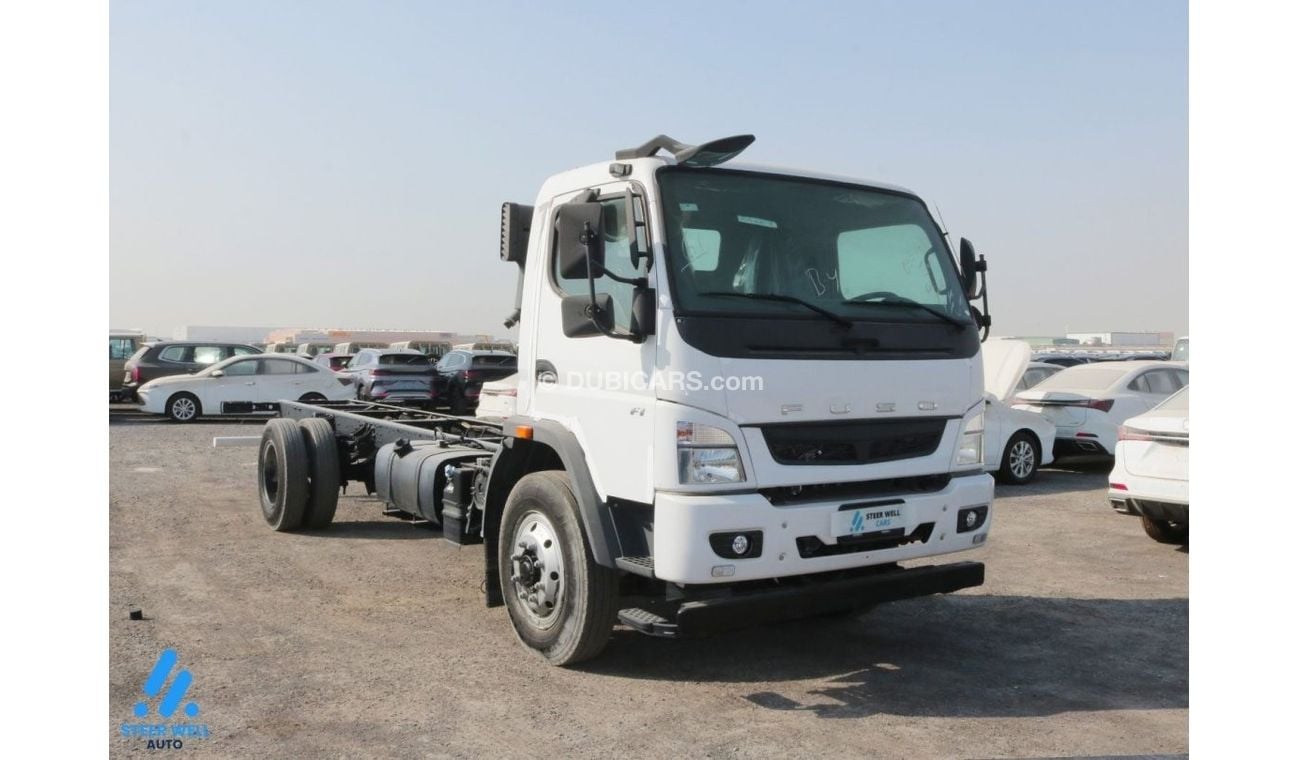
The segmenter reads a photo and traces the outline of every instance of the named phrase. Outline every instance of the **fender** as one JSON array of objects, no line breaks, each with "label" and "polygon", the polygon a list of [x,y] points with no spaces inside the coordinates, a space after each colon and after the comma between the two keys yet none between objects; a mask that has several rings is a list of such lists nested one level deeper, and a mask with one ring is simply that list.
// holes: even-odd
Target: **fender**
[{"label": "fender", "polygon": [[488,606],[501,605],[495,536],[510,488],[524,475],[536,471],[562,468],[569,476],[578,505],[582,527],[596,562],[604,567],[617,568],[615,560],[619,550],[618,536],[612,514],[596,491],[583,449],[574,435],[557,422],[520,416],[504,420],[503,430],[512,431],[518,426],[524,425],[533,427],[532,440],[506,436],[501,448],[493,458],[488,480],[484,519],[486,593]]}]

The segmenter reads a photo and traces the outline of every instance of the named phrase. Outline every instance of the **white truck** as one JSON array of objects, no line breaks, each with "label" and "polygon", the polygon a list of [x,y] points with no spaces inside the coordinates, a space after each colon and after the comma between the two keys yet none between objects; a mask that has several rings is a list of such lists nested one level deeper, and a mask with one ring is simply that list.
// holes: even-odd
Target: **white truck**
[{"label": "white truck", "polygon": [[506,325],[520,324],[516,415],[498,423],[361,402],[285,403],[261,436],[258,477],[263,515],[275,530],[325,529],[333,518],[341,483],[363,481],[393,515],[428,523],[456,544],[484,542],[485,601],[505,607],[520,641],[553,664],[566,665],[598,655],[618,621],[648,635],[687,636],[772,620],[835,612],[980,585],[985,568],[973,561],[902,567],[901,562],[978,548],[989,532],[994,481],[983,469],[983,383],[980,345],[989,328],[982,261],[963,238],[958,267],[946,237],[918,196],[901,188],[816,174],[728,164],[754,139],[748,134],[691,147],[663,136],[604,161],[549,177],[532,206],[508,203],[502,208],[501,257],[519,267],[515,312]]}]

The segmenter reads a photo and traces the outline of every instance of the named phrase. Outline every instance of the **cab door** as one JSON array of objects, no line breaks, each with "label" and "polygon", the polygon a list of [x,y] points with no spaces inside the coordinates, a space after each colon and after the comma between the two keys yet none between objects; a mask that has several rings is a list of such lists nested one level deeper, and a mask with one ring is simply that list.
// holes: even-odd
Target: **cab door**
[{"label": "cab door", "polygon": [[[653,420],[655,341],[652,337],[640,343],[599,335],[573,337],[565,336],[561,305],[566,296],[589,298],[591,285],[586,277],[572,279],[561,277],[556,245],[555,218],[561,205],[580,196],[580,192],[557,196],[546,209],[540,234],[543,268],[532,281],[538,293],[533,346],[520,357],[519,372],[531,376],[532,396],[520,393],[521,413],[558,421],[575,434],[584,451],[597,490],[603,498],[616,497],[644,503],[653,502],[652,478]],[[633,188],[626,182],[615,182],[594,187],[602,210],[606,270],[625,279],[646,277],[650,265],[646,256],[633,264],[625,192]],[[613,303],[615,333],[630,333],[634,286],[602,275],[593,279],[596,294],[608,294]],[[651,251],[644,224],[631,227],[641,252]],[[633,192],[633,214],[640,223],[646,220],[644,198]]]}]

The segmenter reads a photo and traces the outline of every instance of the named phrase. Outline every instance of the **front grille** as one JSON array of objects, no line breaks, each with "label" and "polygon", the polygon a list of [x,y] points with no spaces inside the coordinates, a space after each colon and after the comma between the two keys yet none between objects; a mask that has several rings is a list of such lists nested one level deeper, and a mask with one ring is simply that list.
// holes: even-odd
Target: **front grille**
[{"label": "front grille", "polygon": [[783,465],[828,465],[873,463],[927,456],[936,451],[949,418],[927,417],[833,423],[797,423],[765,425],[760,428],[773,459]]},{"label": "front grille", "polygon": [[947,473],[905,477],[867,481],[772,487],[758,490],[773,506],[829,501],[848,501],[874,497],[938,492],[947,487],[952,477]]}]

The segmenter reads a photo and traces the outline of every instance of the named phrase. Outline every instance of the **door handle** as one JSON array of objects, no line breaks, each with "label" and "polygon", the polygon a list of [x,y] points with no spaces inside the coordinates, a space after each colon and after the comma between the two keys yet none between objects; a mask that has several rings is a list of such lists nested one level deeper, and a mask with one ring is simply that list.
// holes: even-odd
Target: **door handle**
[{"label": "door handle", "polygon": [[243,384],[247,386],[251,386],[255,385],[255,381],[248,381]]}]

